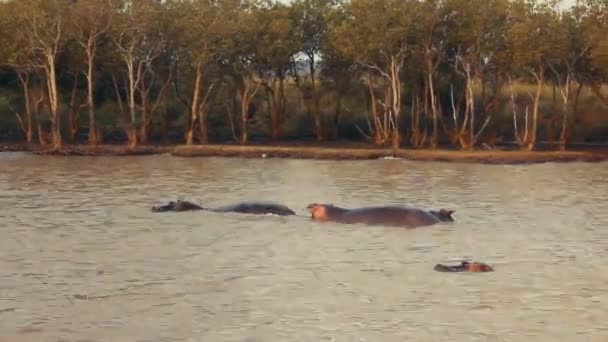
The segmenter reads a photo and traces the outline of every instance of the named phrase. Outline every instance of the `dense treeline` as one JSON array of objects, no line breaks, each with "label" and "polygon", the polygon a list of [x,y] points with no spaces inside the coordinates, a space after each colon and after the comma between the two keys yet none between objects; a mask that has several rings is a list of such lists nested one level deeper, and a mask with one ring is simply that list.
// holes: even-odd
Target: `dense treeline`
[{"label": "dense treeline", "polygon": [[579,136],[597,135],[593,121],[581,120],[589,112],[600,118],[608,109],[608,95],[603,95],[608,78],[608,0],[580,0],[572,7],[561,11],[553,1],[526,0],[295,0],[288,4],[270,0],[11,0],[0,3],[0,124],[4,130],[19,129],[26,140],[60,148],[65,140],[72,142],[84,139],[95,146],[119,131],[130,146],[149,143],[153,137],[193,144],[230,138],[246,144],[253,133],[277,140],[310,134],[320,141],[355,135],[378,145],[434,147],[445,141],[466,149],[490,145],[500,139],[517,142],[524,149],[533,149],[541,137],[559,142],[564,149],[579,128]]}]

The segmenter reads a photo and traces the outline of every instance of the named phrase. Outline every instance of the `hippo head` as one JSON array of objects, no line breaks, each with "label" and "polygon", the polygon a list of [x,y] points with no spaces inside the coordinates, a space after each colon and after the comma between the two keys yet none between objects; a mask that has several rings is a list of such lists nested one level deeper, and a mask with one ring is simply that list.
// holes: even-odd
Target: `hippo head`
[{"label": "hippo head", "polygon": [[462,262],[462,266],[464,266],[467,268],[468,272],[492,272],[494,271],[492,267],[484,263],[476,262],[468,262],[464,261],[466,262]]},{"label": "hippo head", "polygon": [[314,220],[323,221],[325,221],[329,219],[328,215],[327,206],[326,204],[312,203],[306,207],[311,214],[311,218]]},{"label": "hippo head", "polygon": [[492,272],[495,270],[490,266],[481,262],[476,262],[462,261],[459,265],[451,266],[446,265],[438,264],[433,269],[440,272]]},{"label": "hippo head", "polygon": [[348,211],[347,209],[330,204],[315,203],[311,203],[306,207],[311,214],[311,219],[321,221],[334,220],[339,219],[342,214]]},{"label": "hippo head", "polygon": [[445,222],[452,222],[455,220],[451,217],[455,210],[451,210],[441,209],[437,211],[435,210],[428,211],[432,214],[437,217],[440,221]]},{"label": "hippo head", "polygon": [[170,201],[168,204],[164,205],[157,206],[153,206],[151,209],[152,212],[160,212],[169,211],[173,210],[176,204],[174,201]]}]

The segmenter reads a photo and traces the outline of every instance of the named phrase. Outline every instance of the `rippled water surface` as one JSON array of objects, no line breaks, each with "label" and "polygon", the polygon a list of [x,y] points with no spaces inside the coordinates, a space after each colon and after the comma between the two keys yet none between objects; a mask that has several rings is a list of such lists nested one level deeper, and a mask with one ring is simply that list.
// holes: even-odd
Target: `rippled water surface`
[{"label": "rippled water surface", "polygon": [[[608,341],[608,164],[545,164],[529,166],[507,166],[410,162],[401,160],[331,161],[207,158],[185,159],[168,156],[124,157],[39,157],[18,153],[0,153],[0,341],[461,341]],[[411,230],[311,222],[303,208],[310,202],[330,202],[346,206],[403,203],[425,208],[454,208],[456,223]],[[181,213],[151,213],[149,207],[178,197],[212,207],[244,200],[267,200],[284,204],[299,212],[295,218],[199,212]],[[494,273],[466,274],[434,272],[434,264],[467,257],[494,265]]]}]

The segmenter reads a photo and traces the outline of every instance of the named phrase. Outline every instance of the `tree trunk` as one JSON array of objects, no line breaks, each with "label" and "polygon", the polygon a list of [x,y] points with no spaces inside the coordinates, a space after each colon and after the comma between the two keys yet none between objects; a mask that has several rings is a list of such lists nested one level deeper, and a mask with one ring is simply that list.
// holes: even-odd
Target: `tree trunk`
[{"label": "tree trunk", "polygon": [[144,74],[140,71],[138,79],[140,87],[139,88],[141,101],[142,121],[140,132],[141,139],[140,140],[142,144],[147,144],[150,138],[152,131],[152,121],[157,110],[163,103],[166,103],[166,91],[169,87],[173,78],[173,68],[170,67],[169,71],[161,86],[155,99],[150,96],[150,91],[155,83],[151,81],[149,85],[146,84]]},{"label": "tree trunk", "polygon": [[194,129],[197,118],[198,99],[199,95],[200,81],[200,74],[197,68],[194,84],[192,98],[190,102],[189,119],[189,127],[186,133],[186,145],[192,145],[194,141]]},{"label": "tree trunk", "polygon": [[[280,68],[277,72],[278,76],[276,76],[270,84],[266,84],[265,88],[266,88],[267,99],[270,113],[271,123],[271,139],[275,141],[280,140],[282,119],[285,109],[285,103],[286,103],[284,87],[284,71]],[[276,86],[278,81],[278,87]]]},{"label": "tree trunk", "polygon": [[393,131],[392,144],[394,150],[400,148],[401,140],[400,128],[401,96],[401,79],[400,81],[401,62],[394,56],[391,60],[390,78],[392,94],[391,99],[392,107]]},{"label": "tree trunk", "polygon": [[372,129],[371,136],[372,141],[377,145],[383,143],[385,139],[386,132],[384,131],[378,115],[376,96],[374,89],[373,84],[371,73],[369,73],[367,79],[368,89],[370,97],[370,109],[372,122],[371,129]]},{"label": "tree trunk", "polygon": [[95,48],[92,44],[90,39],[86,47],[87,61],[87,71],[86,75],[87,83],[87,104],[89,120],[89,124],[88,141],[91,146],[96,146],[99,142],[97,131],[95,114],[94,101],[93,90],[94,92],[94,66]]},{"label": "tree trunk", "polygon": [[241,100],[241,109],[240,107],[241,112],[240,143],[245,145],[248,141],[248,119],[247,115],[248,113],[247,102],[243,97]]},{"label": "tree trunk", "polygon": [[58,106],[59,104],[59,100],[57,90],[55,59],[55,55],[51,53],[47,53],[46,60],[47,65],[45,66],[47,73],[47,87],[50,112],[52,128],[52,141],[54,150],[61,150],[63,143],[61,133],[61,119]]},{"label": "tree trunk", "polygon": [[43,104],[45,99],[45,95],[43,93],[38,100],[36,102],[34,107],[37,129],[37,134],[40,146],[41,145],[46,145],[47,143],[46,135],[43,129],[41,119],[41,108]]},{"label": "tree trunk", "polygon": [[143,69],[139,67],[138,80],[138,86],[140,106],[140,113],[141,121],[139,129],[139,143],[144,145],[148,143],[150,121],[151,121],[148,95],[147,86],[145,81],[145,77],[143,73]]},{"label": "tree trunk", "polygon": [[527,140],[528,132],[528,112],[526,108],[525,122],[524,130],[525,129],[523,137],[521,137],[519,133],[519,128],[517,118],[518,115],[516,106],[512,79],[509,74],[505,74],[509,84],[510,97],[512,108],[512,112],[514,136],[519,146],[522,147]]},{"label": "tree trunk", "polygon": [[572,83],[570,75],[567,75],[564,87],[560,91],[562,96],[563,102],[562,125],[560,135],[560,150],[565,152],[567,143],[568,119],[568,109],[570,96],[571,84]]},{"label": "tree trunk", "polygon": [[315,128],[315,132],[317,141],[324,141],[324,134],[323,127],[321,119],[318,96],[316,87],[315,68],[315,61],[314,56],[310,55],[309,58],[309,68],[311,80],[312,109],[314,121]]},{"label": "tree trunk", "polygon": [[112,79],[113,86],[115,93],[117,104],[118,102],[119,109],[121,116],[124,114],[124,110],[122,96],[121,96],[118,84],[115,73],[112,73],[111,77]]},{"label": "tree trunk", "polygon": [[240,138],[240,143],[245,145],[248,141],[248,104],[247,95],[249,86],[244,81],[244,83],[241,95],[240,108],[241,115]]},{"label": "tree trunk", "polygon": [[576,119],[578,115],[578,110],[580,95],[581,92],[583,87],[583,83],[579,82],[578,81],[578,86],[575,91],[574,96],[572,108],[572,115],[574,119],[573,121],[567,129],[567,130],[571,130],[571,126],[574,126]]},{"label": "tree trunk", "polygon": [[37,116],[37,132],[40,146],[41,145],[47,145],[48,143],[46,134],[43,129],[41,124],[39,116]]},{"label": "tree trunk", "polygon": [[141,95],[141,115],[142,121],[140,129],[140,137],[139,142],[144,145],[148,143],[150,133],[151,121],[151,114],[149,111],[148,97],[145,95],[145,91]]},{"label": "tree trunk", "polygon": [[418,122],[418,113],[417,108],[416,99],[418,95],[415,89],[414,91],[415,95],[414,94],[412,95],[411,110],[411,131],[410,142],[413,148],[417,147],[418,137],[419,137]]},{"label": "tree trunk", "polygon": [[470,65],[467,70],[466,84],[467,90],[467,101],[469,117],[469,139],[467,149],[472,150],[475,145],[475,115],[474,94],[472,85],[473,81],[470,69]]},{"label": "tree trunk", "polygon": [[31,107],[29,85],[29,72],[18,72],[18,76],[22,86],[23,90],[25,108],[26,120],[26,140],[28,144],[31,144],[33,140],[33,131]]},{"label": "tree trunk", "polygon": [[241,100],[240,102],[241,120],[241,130],[240,143],[245,145],[248,141],[248,118],[249,106],[253,98],[259,89],[259,85],[254,83],[254,81],[250,79],[242,79],[240,87],[239,87],[241,92],[240,96]]},{"label": "tree trunk", "polygon": [[[123,98],[120,92],[118,81],[115,72],[112,72],[111,75],[112,82],[115,94],[115,98],[118,105],[119,110],[121,119],[125,117],[125,107],[123,103]],[[130,126],[125,129],[125,133],[127,134],[128,143],[130,144],[131,140]],[[98,134],[97,137],[100,142],[104,138],[101,130],[99,128],[97,131]],[[126,113],[126,116],[129,116],[129,113]]]},{"label": "tree trunk", "polygon": [[140,96],[141,120],[141,125],[139,129],[140,143],[144,145],[148,143],[151,132],[151,126],[154,111],[158,106],[168,83],[170,76],[160,89],[159,94],[153,104],[151,101],[149,93],[154,84],[151,80],[149,86],[146,82],[145,75],[145,71],[140,62],[140,67],[138,67],[137,81],[138,87],[137,86]]},{"label": "tree trunk", "polygon": [[[420,100],[420,90],[415,90],[415,95],[412,96],[411,121],[411,127],[412,133],[411,137],[410,142],[414,148],[418,148],[423,146],[425,142],[426,138],[426,129],[423,133],[420,124],[421,111]],[[422,91],[426,93],[426,89]]]},{"label": "tree trunk", "polygon": [[236,116],[238,111],[237,100],[237,96],[235,95],[236,96],[232,96],[230,100],[226,100],[224,103],[226,110],[225,112],[231,129],[231,134],[234,141],[238,142],[238,138],[236,132],[235,125],[236,127]]},{"label": "tree trunk", "polygon": [[72,92],[71,90],[70,104],[68,114],[68,140],[70,144],[75,142],[76,135],[78,128],[78,111],[76,98],[77,98],[78,74],[75,74],[73,79]]},{"label": "tree trunk", "polygon": [[271,125],[271,139],[274,141],[278,141],[280,136],[279,106],[278,102],[280,101],[277,97],[277,90],[275,84],[275,80],[270,84],[265,84],[268,108],[270,113]]},{"label": "tree trunk", "polygon": [[135,76],[136,78],[133,62],[131,58],[126,61],[127,66],[129,90],[128,103],[129,108],[130,122],[127,134],[128,134],[129,145],[130,149],[136,147],[138,142],[136,122],[136,108],[135,99],[136,85]]},{"label": "tree trunk", "polygon": [[544,67],[539,65],[538,72],[534,75],[537,80],[537,87],[534,99],[532,118],[532,125],[530,139],[528,143],[526,148],[530,151],[534,149],[536,144],[537,136],[538,116],[540,103],[540,99],[542,94],[542,88],[544,84]]},{"label": "tree trunk", "polygon": [[278,103],[277,105],[278,109],[277,114],[276,135],[276,139],[279,140],[280,136],[281,124],[286,111],[287,101],[285,93],[285,87],[284,83],[285,79],[285,75],[283,71],[280,73],[279,84]]},{"label": "tree trunk", "polygon": [[428,89],[430,100],[431,110],[433,117],[433,132],[431,142],[431,146],[433,149],[437,147],[438,143],[438,116],[436,103],[435,99],[433,79],[433,72],[434,68],[433,63],[430,56],[430,51],[427,50],[427,79]]}]

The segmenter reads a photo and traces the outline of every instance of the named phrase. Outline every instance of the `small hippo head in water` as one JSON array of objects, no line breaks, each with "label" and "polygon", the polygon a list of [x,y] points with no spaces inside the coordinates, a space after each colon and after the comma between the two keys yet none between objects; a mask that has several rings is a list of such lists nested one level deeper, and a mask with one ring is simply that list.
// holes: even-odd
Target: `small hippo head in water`
[{"label": "small hippo head in water", "polygon": [[325,205],[316,203],[311,203],[305,208],[308,209],[311,214],[311,218],[315,220],[319,220],[324,221],[328,219],[328,217]]},{"label": "small hippo head in water", "polygon": [[153,206],[150,210],[154,212],[177,211],[200,210],[204,209],[203,208],[193,203],[186,201],[178,200],[177,202],[171,201],[164,205],[158,206]]},{"label": "small hippo head in water", "polygon": [[335,206],[331,204],[311,203],[306,208],[310,211],[312,220],[323,221],[332,220],[341,214],[347,211],[347,209]]},{"label": "small hippo head in water", "polygon": [[494,270],[492,267],[484,263],[478,262],[474,262],[462,261],[460,265],[450,266],[441,264],[437,264],[434,268],[435,271],[444,272],[493,272]]},{"label": "small hippo head in water", "polygon": [[175,204],[177,204],[173,201],[171,201],[164,205],[154,206],[151,209],[152,212],[161,212],[174,210]]},{"label": "small hippo head in water", "polygon": [[454,210],[439,209],[441,210],[430,210],[429,212],[438,218],[440,221],[445,222],[454,222],[452,215],[454,212]]}]

